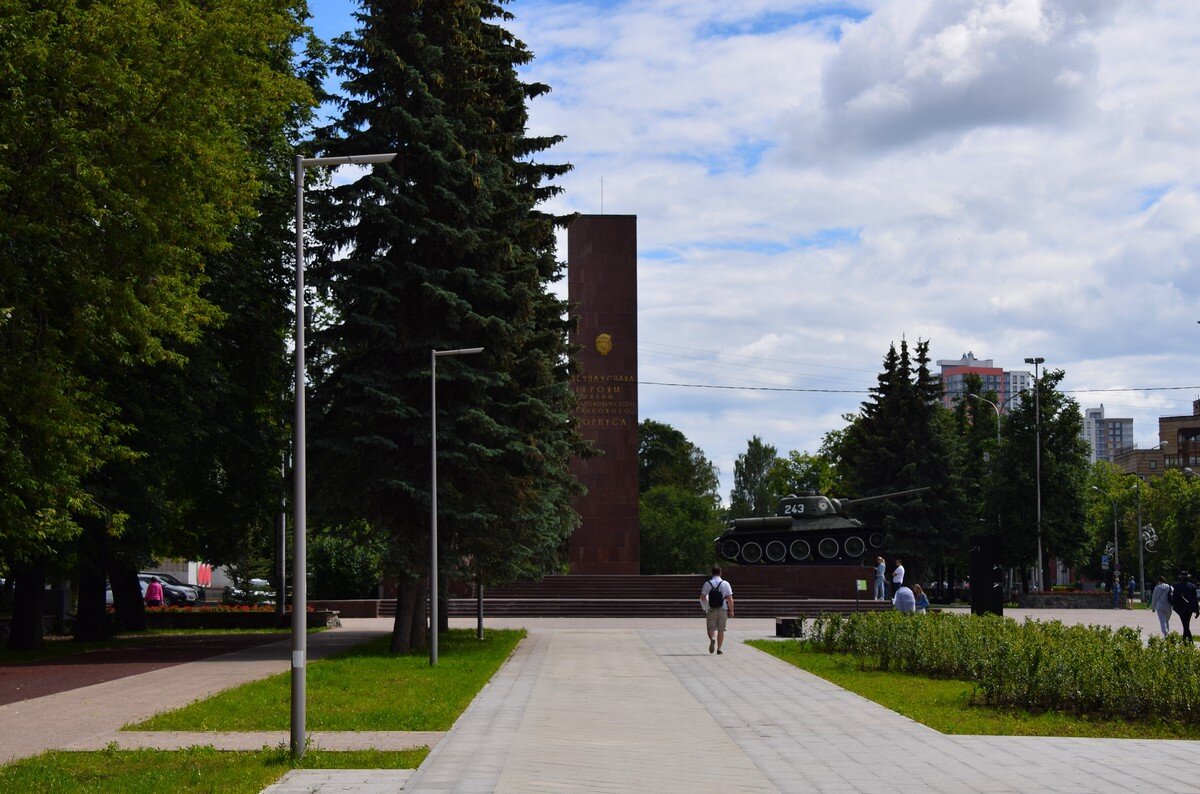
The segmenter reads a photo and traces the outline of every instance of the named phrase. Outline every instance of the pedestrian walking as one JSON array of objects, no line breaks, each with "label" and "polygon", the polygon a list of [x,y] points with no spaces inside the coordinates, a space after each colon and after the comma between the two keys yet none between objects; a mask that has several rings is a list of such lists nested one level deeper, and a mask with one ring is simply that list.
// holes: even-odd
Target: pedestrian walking
[{"label": "pedestrian walking", "polygon": [[730,584],[721,577],[722,570],[720,566],[714,566],[711,571],[712,575],[702,586],[700,597],[701,604],[706,614],[706,625],[709,642],[709,653],[721,654],[728,618],[734,616],[734,603]]},{"label": "pedestrian walking", "polygon": [[164,594],[162,586],[157,577],[152,577],[147,587],[145,595],[145,602],[147,606],[160,606],[163,604]]},{"label": "pedestrian walking", "polygon": [[914,584],[912,590],[915,601],[915,611],[919,614],[927,614],[930,606],[929,599],[920,584]]},{"label": "pedestrian walking", "polygon": [[892,595],[893,599],[903,583],[905,571],[902,560],[898,558],[895,562],[895,567],[892,573]]},{"label": "pedestrian walking", "polygon": [[1121,594],[1122,590],[1120,581],[1118,577],[1114,577],[1112,593],[1112,609],[1120,609],[1123,605],[1121,602]]},{"label": "pedestrian walking", "polygon": [[886,577],[886,565],[883,556],[877,556],[875,568],[874,600],[886,600],[887,596]]},{"label": "pedestrian walking", "polygon": [[1158,581],[1151,595],[1150,607],[1156,614],[1159,620],[1161,632],[1164,637],[1169,634],[1169,621],[1172,610],[1172,598],[1171,594],[1173,589],[1167,582],[1165,576],[1159,576]]},{"label": "pedestrian walking", "polygon": [[1193,616],[1200,616],[1200,607],[1198,603],[1196,586],[1192,583],[1190,574],[1186,571],[1180,573],[1180,580],[1172,586],[1171,603],[1174,611],[1180,619],[1183,637],[1189,642],[1193,640],[1190,628],[1190,622]]}]

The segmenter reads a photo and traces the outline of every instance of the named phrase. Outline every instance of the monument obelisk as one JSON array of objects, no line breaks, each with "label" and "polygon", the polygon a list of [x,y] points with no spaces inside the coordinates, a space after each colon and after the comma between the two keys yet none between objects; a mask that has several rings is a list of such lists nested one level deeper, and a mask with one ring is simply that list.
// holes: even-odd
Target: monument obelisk
[{"label": "monument obelisk", "polygon": [[587,460],[574,459],[571,470],[588,491],[573,504],[583,521],[569,541],[570,574],[639,574],[638,496],[638,437],[636,215],[579,215],[568,226],[568,303],[578,325],[570,341],[581,348],[578,354],[579,372],[571,384],[579,402],[578,417],[581,433],[600,454]]}]

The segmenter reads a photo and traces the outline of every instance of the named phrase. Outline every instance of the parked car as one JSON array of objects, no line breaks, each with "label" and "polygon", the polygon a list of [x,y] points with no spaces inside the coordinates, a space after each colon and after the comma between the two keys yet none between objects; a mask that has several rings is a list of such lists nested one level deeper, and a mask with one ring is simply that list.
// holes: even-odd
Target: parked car
[{"label": "parked car", "polygon": [[169,584],[192,591],[195,595],[194,601],[199,602],[204,602],[207,598],[203,587],[188,584],[181,581],[169,573],[151,572],[141,572],[138,577],[157,577],[164,588]]},{"label": "parked car", "polygon": [[[139,583],[142,597],[144,601],[148,585],[152,577],[157,577],[163,589],[164,603],[171,606],[182,606],[195,605],[197,601],[197,595],[194,588],[172,584],[158,574],[139,574]],[[106,583],[105,600],[109,606],[114,603],[111,584]]]}]

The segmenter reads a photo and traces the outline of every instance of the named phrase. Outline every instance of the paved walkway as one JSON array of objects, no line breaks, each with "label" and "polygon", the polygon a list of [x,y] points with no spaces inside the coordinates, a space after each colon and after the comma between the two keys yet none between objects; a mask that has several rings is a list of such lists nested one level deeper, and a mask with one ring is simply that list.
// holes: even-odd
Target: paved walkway
[{"label": "paved walkway", "polygon": [[[1200,742],[944,736],[742,644],[745,638],[771,636],[775,625],[769,620],[735,620],[722,656],[708,655],[700,618],[695,620],[597,619],[488,620],[489,627],[526,625],[531,634],[447,734],[313,734],[318,745],[334,748],[436,744],[420,770],[301,770],[288,775],[269,791],[604,791],[897,791],[1195,791],[1200,777]],[[245,681],[287,670],[289,648],[281,642],[0,707],[0,763],[53,748],[91,748],[115,738],[126,746],[178,746],[189,743],[258,747],[285,743],[284,734],[235,734],[115,733],[123,725]],[[314,659],[389,630],[391,621],[346,621],[346,628],[309,636],[310,654]],[[1037,617],[1158,629],[1149,611],[1037,611]]]},{"label": "paved walkway", "polygon": [[732,630],[723,656],[709,656],[700,627],[689,630],[666,628],[537,628],[404,787],[404,791],[695,791],[699,788],[744,791],[981,791],[1126,792],[1134,790],[1195,791],[1200,773],[1200,742],[946,736],[740,643],[749,631]]}]

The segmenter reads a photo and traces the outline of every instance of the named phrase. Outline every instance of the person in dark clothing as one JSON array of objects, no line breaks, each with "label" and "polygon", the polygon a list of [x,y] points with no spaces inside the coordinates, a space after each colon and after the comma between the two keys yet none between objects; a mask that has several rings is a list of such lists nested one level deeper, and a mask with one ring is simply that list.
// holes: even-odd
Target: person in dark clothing
[{"label": "person in dark clothing", "polygon": [[1183,637],[1189,642],[1193,640],[1190,628],[1190,622],[1193,616],[1200,616],[1200,601],[1198,601],[1197,588],[1192,582],[1189,573],[1185,571],[1181,573],[1179,582],[1174,585],[1171,595],[1171,606],[1180,619]]}]

